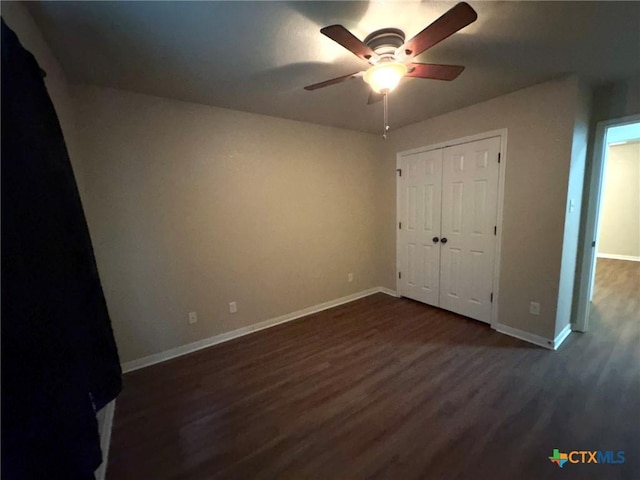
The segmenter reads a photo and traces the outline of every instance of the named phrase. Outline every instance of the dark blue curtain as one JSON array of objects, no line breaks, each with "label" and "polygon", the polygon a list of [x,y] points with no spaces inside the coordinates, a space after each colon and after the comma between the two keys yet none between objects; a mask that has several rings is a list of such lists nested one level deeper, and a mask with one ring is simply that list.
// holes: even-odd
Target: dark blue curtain
[{"label": "dark blue curtain", "polygon": [[9,480],[36,479],[89,479],[101,462],[96,412],[118,395],[121,388],[121,369],[85,218],[61,129],[43,80],[43,72],[32,55],[22,47],[14,33],[2,21],[1,216],[1,264],[2,446],[2,478]]}]

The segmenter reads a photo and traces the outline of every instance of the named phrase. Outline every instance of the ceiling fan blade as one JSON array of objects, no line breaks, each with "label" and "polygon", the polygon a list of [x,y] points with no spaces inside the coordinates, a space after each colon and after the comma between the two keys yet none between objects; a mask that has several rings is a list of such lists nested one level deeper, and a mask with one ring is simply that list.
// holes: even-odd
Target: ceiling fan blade
[{"label": "ceiling fan blade", "polygon": [[354,78],[360,77],[362,72],[357,72],[350,74],[328,80],[307,86],[304,87],[304,89],[310,91],[314,90],[339,83]]},{"label": "ceiling fan blade", "polygon": [[354,35],[342,25],[331,25],[321,29],[320,32],[353,53],[360,58],[366,61],[377,58],[377,56],[373,50]]},{"label": "ceiling fan blade", "polygon": [[461,2],[445,13],[415,36],[400,47],[399,51],[405,52],[406,56],[413,57],[418,55],[473,22],[477,19],[477,13],[466,2]]},{"label": "ceiling fan blade", "polygon": [[384,94],[375,92],[376,91],[371,90],[369,95],[367,104],[370,105],[378,102],[383,100],[384,96]]},{"label": "ceiling fan blade", "polygon": [[465,68],[464,66],[452,65],[426,64],[422,63],[413,63],[409,64],[409,70],[406,76],[410,77],[441,80],[450,81],[455,79]]}]

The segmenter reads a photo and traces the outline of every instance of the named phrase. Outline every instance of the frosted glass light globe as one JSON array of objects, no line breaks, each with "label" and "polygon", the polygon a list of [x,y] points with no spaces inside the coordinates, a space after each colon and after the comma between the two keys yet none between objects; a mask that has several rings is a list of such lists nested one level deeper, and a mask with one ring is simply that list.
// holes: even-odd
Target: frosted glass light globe
[{"label": "frosted glass light globe", "polygon": [[368,83],[376,93],[387,93],[393,90],[399,83],[402,77],[406,75],[408,69],[406,65],[402,63],[393,61],[394,62],[384,62],[371,67],[364,73],[364,81]]}]

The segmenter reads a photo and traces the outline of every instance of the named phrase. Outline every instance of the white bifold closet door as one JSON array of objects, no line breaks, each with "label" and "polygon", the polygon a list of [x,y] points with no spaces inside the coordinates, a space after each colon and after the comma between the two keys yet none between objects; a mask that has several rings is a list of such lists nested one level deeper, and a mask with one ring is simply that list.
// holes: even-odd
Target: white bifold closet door
[{"label": "white bifold closet door", "polygon": [[398,284],[401,295],[485,322],[491,322],[492,297],[495,255],[500,136],[400,157],[402,174],[399,178],[398,211],[400,221],[398,234],[398,263],[400,276]]}]

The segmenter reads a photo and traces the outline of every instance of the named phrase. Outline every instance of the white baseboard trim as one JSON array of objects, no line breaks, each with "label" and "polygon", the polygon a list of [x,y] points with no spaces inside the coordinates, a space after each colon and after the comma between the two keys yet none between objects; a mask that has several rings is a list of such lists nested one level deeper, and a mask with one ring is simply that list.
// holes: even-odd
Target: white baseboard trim
[{"label": "white baseboard trim", "polygon": [[600,258],[623,260],[640,262],[640,256],[632,256],[615,254],[599,253],[598,252],[597,257]]},{"label": "white baseboard trim", "polygon": [[498,324],[495,329],[499,332],[539,346],[552,350],[557,350],[571,332],[571,324],[567,325],[553,340],[525,331],[502,324]]},{"label": "white baseboard trim", "polygon": [[100,443],[103,459],[102,463],[95,473],[96,480],[105,480],[108,461],[109,450],[116,400],[114,399],[104,407],[104,417],[102,423],[99,427],[100,435]]},{"label": "white baseboard trim", "polygon": [[497,324],[495,329],[499,332],[519,339],[548,349],[553,349],[553,341],[543,337],[518,329],[505,325],[501,324]]},{"label": "white baseboard trim", "polygon": [[565,326],[565,328],[555,337],[554,342],[554,350],[557,350],[560,346],[572,332],[571,324],[570,323]]},{"label": "white baseboard trim", "polygon": [[328,309],[377,293],[384,293],[389,295],[396,296],[395,291],[382,287],[376,287],[326,302],[245,327],[217,335],[135,360],[123,363],[122,366],[123,374],[159,363],[197,351],[221,343],[258,331],[268,328]]},{"label": "white baseboard trim", "polygon": [[379,292],[382,293],[389,295],[393,297],[398,298],[398,295],[396,290],[394,290],[384,287],[379,287]]}]

